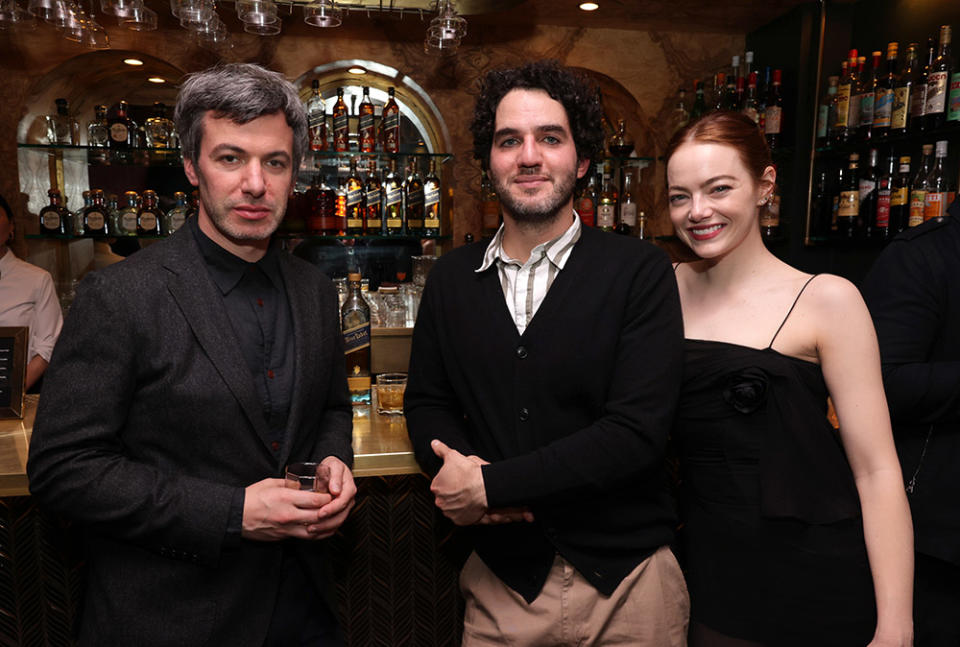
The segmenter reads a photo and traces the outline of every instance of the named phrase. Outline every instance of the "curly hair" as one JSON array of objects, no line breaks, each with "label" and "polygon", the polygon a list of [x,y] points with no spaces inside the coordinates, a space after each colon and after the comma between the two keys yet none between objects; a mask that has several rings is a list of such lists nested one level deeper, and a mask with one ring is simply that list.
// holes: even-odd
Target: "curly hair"
[{"label": "curly hair", "polygon": [[[470,129],[474,139],[474,157],[482,162],[483,168],[488,168],[495,127],[496,110],[503,97],[513,89],[539,89],[544,91],[553,99],[562,104],[567,115],[579,160],[588,159],[592,161],[602,152],[604,136],[601,125],[602,109],[599,103],[597,89],[585,76],[563,66],[555,60],[529,62],[521,67],[489,71],[482,80]],[[589,180],[589,173],[577,181],[577,190],[582,189]]]}]

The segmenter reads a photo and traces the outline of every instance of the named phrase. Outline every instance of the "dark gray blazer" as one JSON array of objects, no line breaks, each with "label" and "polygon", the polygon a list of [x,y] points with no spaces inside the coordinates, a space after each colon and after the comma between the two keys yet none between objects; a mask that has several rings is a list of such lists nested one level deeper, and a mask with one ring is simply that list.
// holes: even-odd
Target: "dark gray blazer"
[{"label": "dark gray blazer", "polygon": [[[219,294],[210,277],[192,233],[185,227],[175,235],[83,280],[47,370],[30,450],[28,469],[31,491],[42,506],[84,527],[89,571],[81,629],[81,645],[232,645],[262,646],[276,597],[282,544],[226,539],[231,500],[246,486],[268,477],[279,477],[286,462],[336,456],[351,466],[351,408],[347,389],[335,288],[315,267],[285,253],[280,258],[295,330],[296,372],[286,443],[278,460],[272,451],[261,403]],[[296,542],[315,577],[322,578],[327,567],[321,542]]]}]

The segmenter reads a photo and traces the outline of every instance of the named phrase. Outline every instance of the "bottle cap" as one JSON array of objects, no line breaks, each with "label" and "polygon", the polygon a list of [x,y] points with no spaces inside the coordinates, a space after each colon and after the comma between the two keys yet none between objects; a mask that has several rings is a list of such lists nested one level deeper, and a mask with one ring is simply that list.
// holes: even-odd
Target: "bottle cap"
[{"label": "bottle cap", "polygon": [[352,272],[348,273],[348,281],[353,282],[360,282],[361,280],[361,274],[358,272]]},{"label": "bottle cap", "polygon": [[947,140],[941,140],[936,142],[936,157],[947,157],[947,144],[948,144]]}]

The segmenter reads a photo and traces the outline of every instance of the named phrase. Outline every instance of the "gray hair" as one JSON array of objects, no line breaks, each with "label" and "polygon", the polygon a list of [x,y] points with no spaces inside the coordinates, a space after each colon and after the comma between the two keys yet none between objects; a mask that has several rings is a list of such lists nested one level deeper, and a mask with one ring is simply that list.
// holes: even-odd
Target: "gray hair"
[{"label": "gray hair", "polygon": [[197,164],[203,131],[203,118],[207,111],[213,111],[217,117],[226,117],[239,124],[244,124],[262,116],[282,112],[293,132],[293,171],[299,168],[308,139],[305,109],[294,86],[279,73],[254,64],[232,63],[220,65],[189,75],[180,88],[174,112],[174,117],[184,158]]}]

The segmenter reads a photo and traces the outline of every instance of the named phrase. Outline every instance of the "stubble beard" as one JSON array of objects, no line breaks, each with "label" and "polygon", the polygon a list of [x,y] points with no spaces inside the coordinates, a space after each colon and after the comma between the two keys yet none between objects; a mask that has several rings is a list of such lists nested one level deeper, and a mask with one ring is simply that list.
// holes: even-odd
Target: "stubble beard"
[{"label": "stubble beard", "polygon": [[266,222],[258,223],[258,227],[246,230],[233,226],[228,216],[233,205],[214,205],[209,201],[205,178],[202,174],[198,165],[195,166],[198,180],[200,201],[206,214],[213,225],[225,238],[237,242],[262,241],[270,238],[278,228],[284,217],[286,204],[277,213]]},{"label": "stubble beard", "polygon": [[491,170],[489,174],[495,190],[505,211],[519,224],[540,225],[554,221],[560,215],[560,209],[572,200],[577,177],[575,173],[570,173],[559,178],[552,176],[554,181],[553,190],[547,195],[534,201],[518,199],[510,192],[510,188]]}]

